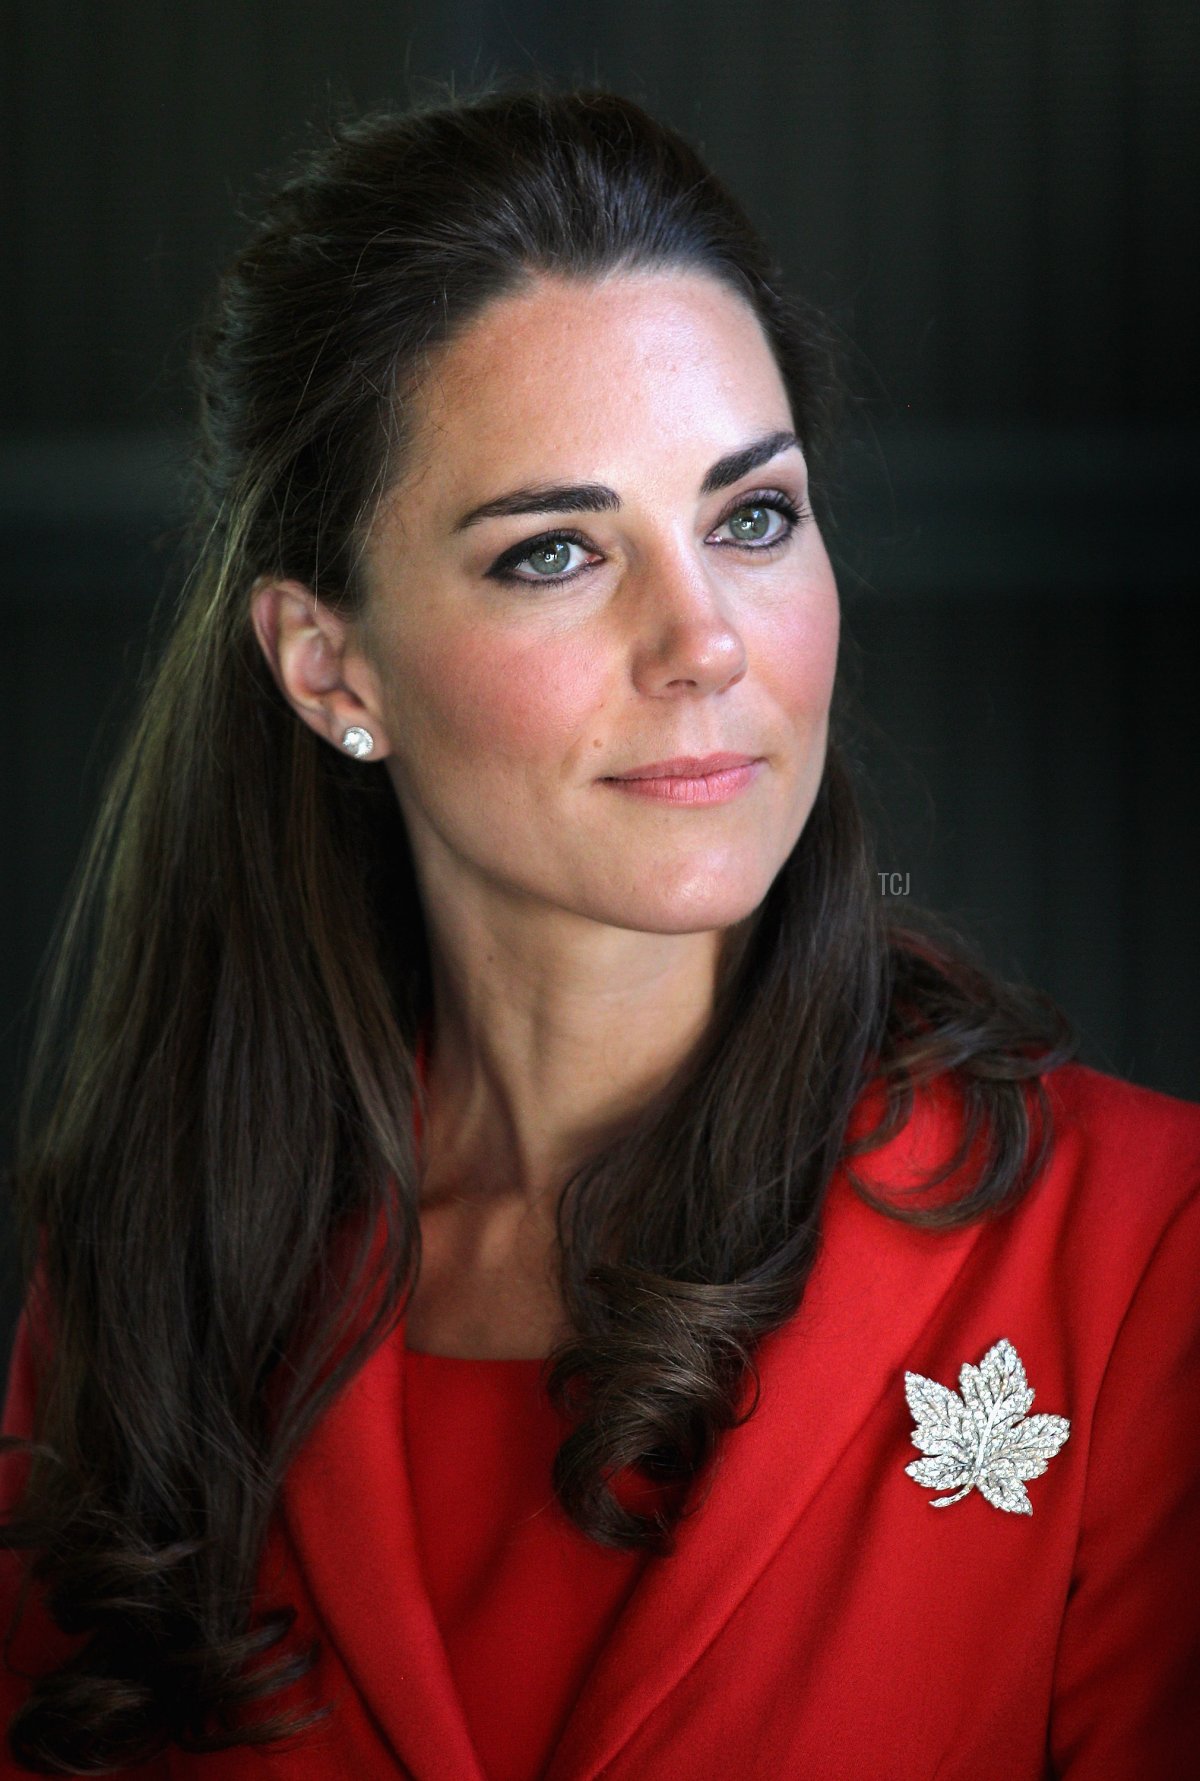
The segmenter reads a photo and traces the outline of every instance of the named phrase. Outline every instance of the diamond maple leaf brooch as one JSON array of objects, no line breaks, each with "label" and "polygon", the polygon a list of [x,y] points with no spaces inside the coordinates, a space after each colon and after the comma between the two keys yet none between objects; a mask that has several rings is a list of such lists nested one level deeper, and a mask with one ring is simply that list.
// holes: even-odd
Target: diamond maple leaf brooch
[{"label": "diamond maple leaf brooch", "polygon": [[1027,1384],[1023,1365],[1011,1342],[1002,1337],[989,1349],[977,1367],[964,1362],[959,1375],[960,1395],[934,1380],[908,1370],[905,1374],[906,1399],[917,1424],[910,1439],[927,1458],[908,1463],[906,1473],[922,1486],[955,1492],[932,1500],[930,1507],[948,1506],[976,1488],[997,1508],[1013,1513],[1032,1514],[1032,1507],[1023,1482],[1041,1475],[1069,1436],[1070,1421],[1059,1415],[1025,1416],[1036,1394]]}]

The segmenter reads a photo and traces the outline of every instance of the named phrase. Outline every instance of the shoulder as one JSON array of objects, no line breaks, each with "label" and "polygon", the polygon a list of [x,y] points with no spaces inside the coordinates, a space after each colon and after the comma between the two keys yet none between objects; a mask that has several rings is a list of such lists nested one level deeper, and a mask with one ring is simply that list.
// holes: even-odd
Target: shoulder
[{"label": "shoulder", "polygon": [[1095,1153],[1119,1151],[1129,1163],[1156,1158],[1174,1158],[1182,1153],[1200,1163],[1200,1102],[1178,1098],[1078,1063],[1063,1064],[1041,1078],[1054,1110],[1058,1135]]},{"label": "shoulder", "polygon": [[1041,1078],[1053,1124],[1052,1152],[1046,1177],[1108,1225],[1118,1224],[1129,1233],[1156,1234],[1200,1193],[1200,1104],[1154,1090],[1074,1062],[1056,1069]]},{"label": "shoulder", "polygon": [[[1038,1077],[1051,1127],[1049,1155],[1039,1177],[1079,1195],[1101,1198],[1113,1211],[1120,1207],[1134,1217],[1144,1212],[1151,1219],[1200,1185],[1200,1105],[1078,1063],[1062,1064]],[[951,1153],[963,1135],[965,1112],[961,1087],[948,1072],[915,1088],[909,1145],[928,1164]],[[985,1151],[980,1143],[970,1153],[966,1167],[951,1179],[962,1187]],[[1034,1084],[1029,1084],[1026,1097],[1032,1124],[1037,1125]]]},{"label": "shoulder", "polygon": [[[1040,1174],[1009,1216],[996,1220],[982,1239],[989,1264],[1007,1278],[1013,1293],[1027,1288],[1040,1305],[1043,1319],[1072,1332],[1072,1342],[1091,1348],[1098,1363],[1104,1360],[1134,1300],[1150,1298],[1149,1318],[1159,1327],[1172,1318],[1197,1332],[1196,1280],[1200,1280],[1200,1106],[1079,1064],[1062,1065],[1040,1078],[1052,1123],[1051,1148]],[[1180,1281],[1193,1282],[1190,1292],[1181,1294]]]},{"label": "shoulder", "polygon": [[[1040,1125],[1035,1089],[1040,1086],[1050,1127],[1050,1148],[1030,1198],[1093,1200],[1137,1220],[1159,1218],[1200,1185],[1200,1104],[1151,1089],[1076,1062],[1057,1066],[1026,1085],[1026,1104],[1034,1134]],[[915,1084],[908,1123],[857,1166],[876,1189],[911,1188],[947,1166],[965,1140],[966,1108],[962,1083],[952,1071]],[[987,1162],[988,1146],[982,1132],[928,1203],[949,1202],[968,1191]],[[871,1130],[881,1116],[885,1099],[875,1078],[860,1099],[850,1123],[848,1137]]]},{"label": "shoulder", "polygon": [[[870,1212],[845,1192],[832,1205],[831,1230],[861,1255],[885,1253],[903,1268],[911,1252],[927,1264],[946,1248],[1016,1300],[1112,1335],[1133,1296],[1165,1247],[1200,1274],[1200,1106],[1077,1063],[1060,1065],[1038,1078],[1050,1123],[1050,1144],[1041,1168],[1023,1193],[997,1211],[947,1229],[924,1229]],[[960,1085],[946,1073],[915,1087],[911,1119],[895,1136],[855,1165],[873,1190],[898,1206],[946,1204],[970,1194],[988,1164],[988,1146],[983,1133],[932,1194],[920,1187],[952,1160],[965,1136],[965,1107]],[[1033,1084],[1026,1091],[1032,1126],[1038,1121]]]}]

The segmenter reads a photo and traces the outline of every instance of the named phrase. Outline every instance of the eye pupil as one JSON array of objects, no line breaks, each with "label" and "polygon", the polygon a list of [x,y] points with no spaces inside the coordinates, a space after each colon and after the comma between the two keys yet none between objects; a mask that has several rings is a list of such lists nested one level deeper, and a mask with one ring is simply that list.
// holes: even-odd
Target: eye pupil
[{"label": "eye pupil", "polygon": [[731,527],[742,537],[758,539],[765,535],[769,526],[769,510],[760,506],[749,506],[741,509],[730,518]]}]

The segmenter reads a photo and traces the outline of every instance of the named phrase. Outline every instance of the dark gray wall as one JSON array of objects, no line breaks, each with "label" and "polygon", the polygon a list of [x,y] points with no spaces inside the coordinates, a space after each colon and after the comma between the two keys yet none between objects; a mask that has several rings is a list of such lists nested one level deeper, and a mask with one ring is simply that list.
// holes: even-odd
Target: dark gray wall
[{"label": "dark gray wall", "polygon": [[186,335],[259,177],[302,140],[308,119],[403,97],[409,83],[539,67],[629,91],[696,138],[771,236],[796,282],[831,311],[847,342],[851,435],[834,544],[846,599],[846,665],[866,713],[860,751],[877,787],[887,863],[911,874],[912,895],[955,913],[999,963],[1054,992],[1082,1026],[1088,1060],[1178,1093],[1200,1096],[1195,850],[1198,810],[1194,608],[1200,281],[1195,224],[1200,10],[1187,0],[769,0],[578,4],[365,4],[8,0],[0,27],[0,152],[4,167],[0,288],[0,707],[6,715],[1,1056],[7,1109],[34,979],[134,683],[153,600],[163,583],[186,407]]},{"label": "dark gray wall", "polygon": [[993,424],[1194,421],[1197,390],[1197,9],[1191,0],[911,0],[600,0],[569,4],[296,0],[6,0],[0,49],[0,143],[6,179],[0,269],[0,393],[7,429],[36,431],[172,425],[179,419],[183,337],[222,251],[236,240],[235,205],[301,136],[305,121],[341,102],[363,106],[397,99],[407,81],[536,67],[609,82],[644,99],[699,140],[772,235],[792,273],[851,329],[863,374],[898,412],[922,420]]}]

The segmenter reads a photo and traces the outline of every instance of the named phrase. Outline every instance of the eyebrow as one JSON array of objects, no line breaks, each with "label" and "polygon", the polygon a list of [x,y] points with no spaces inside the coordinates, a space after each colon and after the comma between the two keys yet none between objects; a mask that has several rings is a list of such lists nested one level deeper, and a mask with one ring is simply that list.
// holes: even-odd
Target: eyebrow
[{"label": "eyebrow", "polygon": [[[599,483],[537,485],[516,489],[471,509],[454,524],[453,531],[460,532],[485,519],[535,513],[616,511],[623,504],[613,489]],[[800,447],[794,431],[776,431],[722,457],[713,464],[702,480],[700,494],[709,495],[731,485],[787,450]]]}]

